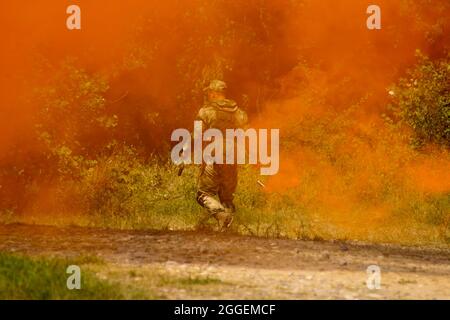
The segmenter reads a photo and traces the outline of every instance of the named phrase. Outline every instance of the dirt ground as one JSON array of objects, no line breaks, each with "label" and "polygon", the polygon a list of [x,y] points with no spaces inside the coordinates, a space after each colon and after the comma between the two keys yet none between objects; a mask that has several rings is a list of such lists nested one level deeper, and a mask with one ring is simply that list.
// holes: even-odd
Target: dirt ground
[{"label": "dirt ground", "polygon": [[[154,298],[173,299],[387,299],[450,299],[450,248],[432,248],[406,247],[390,245],[332,242],[318,242],[246,237],[230,234],[185,232],[127,231],[69,227],[18,225],[0,225],[0,251],[37,255],[60,256],[71,258],[81,255],[91,255],[101,257],[107,264],[95,270],[100,277],[122,282],[126,288],[137,288],[141,291],[152,290]],[[367,267],[377,265],[381,270],[381,288],[370,290],[367,286]],[[185,286],[169,279],[187,279],[191,280]],[[155,277],[164,277],[165,281],[154,282]]]}]

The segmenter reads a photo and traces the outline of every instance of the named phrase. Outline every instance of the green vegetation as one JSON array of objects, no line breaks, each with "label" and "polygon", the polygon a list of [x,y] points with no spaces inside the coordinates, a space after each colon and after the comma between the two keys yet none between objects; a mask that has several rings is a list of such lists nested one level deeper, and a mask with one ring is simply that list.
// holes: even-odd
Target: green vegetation
[{"label": "green vegetation", "polygon": [[185,277],[181,277],[167,276],[167,275],[161,277],[158,281],[159,286],[168,285],[172,285],[188,287],[197,286],[211,285],[222,284],[222,282],[220,279],[214,278],[207,276],[192,275]]},{"label": "green vegetation", "polygon": [[413,130],[412,141],[414,145],[419,147],[430,143],[434,143],[450,147],[450,58],[434,61],[418,52],[419,64],[413,69],[409,71],[407,77],[400,80],[399,84],[393,88],[392,93],[395,97],[395,103],[391,106],[394,112],[397,120],[396,125],[405,125]]},{"label": "green vegetation", "polygon": [[[450,196],[446,194],[431,194],[411,189],[407,185],[391,187],[395,183],[383,176],[381,188],[376,183],[373,189],[355,190],[353,185],[335,184],[333,191],[348,199],[354,196],[362,197],[363,200],[341,206],[331,207],[330,203],[320,203],[310,195],[319,197],[322,189],[319,181],[315,181],[316,170],[309,168],[304,180],[299,185],[281,193],[261,188],[256,182],[260,177],[256,169],[249,167],[243,167],[240,172],[240,177],[236,201],[238,212],[232,231],[240,234],[267,237],[284,237],[296,239],[333,239],[358,240],[412,244],[450,244],[449,219]],[[195,201],[196,167],[187,167],[182,178],[177,176],[177,168],[169,164],[163,165],[147,165],[138,162],[128,174],[122,172],[125,178],[120,178],[119,163],[114,161],[104,161],[111,164],[112,168],[102,168],[101,172],[106,175],[96,177],[110,186],[106,190],[102,184],[88,180],[80,184],[75,184],[64,187],[80,211],[69,215],[63,206],[67,203],[65,198],[60,199],[56,210],[45,215],[40,214],[38,220],[33,220],[33,215],[15,218],[8,216],[9,222],[23,221],[50,224],[74,224],[88,226],[125,229],[188,230],[196,229],[204,213]],[[207,226],[212,230],[215,226],[212,218]],[[385,208],[376,206],[380,203],[390,205]],[[367,193],[376,199],[369,198],[364,200]],[[92,169],[92,175],[99,168]]]},{"label": "green vegetation", "polygon": [[68,290],[66,285],[67,277],[69,276],[66,272],[67,267],[74,264],[82,267],[88,264],[102,263],[100,259],[88,257],[84,257],[73,259],[43,258],[32,258],[14,254],[0,253],[0,299],[35,299],[39,300],[46,299],[119,299],[123,297],[119,287],[105,280],[101,280],[90,271],[82,269],[81,286],[82,290]]},{"label": "green vegetation", "polygon": [[184,299],[187,291],[194,296],[200,295],[204,297],[219,296],[222,288],[231,289],[232,283],[224,281],[217,277],[206,274],[200,270],[195,268],[188,270],[181,268],[158,265],[133,266],[116,264],[107,264],[103,266],[96,265],[90,269],[103,278],[114,279],[115,282],[120,282],[122,291],[125,293],[125,299],[164,299],[178,297]]},{"label": "green vegetation", "polygon": [[[166,291],[175,292],[182,290],[188,290],[193,293],[199,288],[215,292],[217,288],[230,285],[221,280],[210,276],[205,276],[192,270],[187,274],[172,272],[161,267],[129,269],[131,267],[123,267],[113,264],[109,264],[94,256],[82,256],[69,259],[50,257],[30,257],[22,255],[0,252],[0,300],[6,299],[11,300],[21,299],[30,300],[49,300],[126,299],[164,299]],[[69,265],[78,265],[81,269],[81,290],[67,290],[66,282],[69,275],[65,271]]]},{"label": "green vegetation", "polygon": [[[449,2],[442,0],[431,6],[425,1],[403,1],[394,5],[397,23],[379,37],[368,38],[366,32],[352,32],[354,19],[360,21],[361,17],[347,17],[351,27],[343,23],[344,17],[324,16],[323,29],[310,16],[324,11],[316,1],[260,1],[240,2],[201,0],[197,3],[161,2],[165,10],[147,10],[130,27],[125,40],[114,37],[117,49],[112,60],[104,59],[105,49],[93,42],[86,42],[96,53],[83,48],[72,53],[37,52],[32,71],[27,70],[15,76],[27,94],[21,98],[21,110],[27,114],[26,127],[30,129],[2,151],[0,162],[0,223],[25,222],[48,224],[72,224],[126,229],[195,230],[204,213],[194,200],[198,168],[188,167],[181,178],[176,175],[177,169],[169,161],[171,132],[176,128],[189,128],[202,102],[203,88],[211,79],[220,78],[229,82],[229,93],[257,124],[281,128],[281,173],[266,180],[266,190],[258,186],[259,172],[250,166],[242,167],[236,201],[238,212],[232,231],[248,235],[302,239],[341,239],[448,245],[450,240],[450,206],[448,185],[450,133],[450,66],[445,35],[449,26],[445,14],[450,8]],[[414,61],[414,48],[423,44],[429,50]],[[386,90],[393,81],[392,101],[388,101]],[[346,4],[339,11],[346,12]]]}]

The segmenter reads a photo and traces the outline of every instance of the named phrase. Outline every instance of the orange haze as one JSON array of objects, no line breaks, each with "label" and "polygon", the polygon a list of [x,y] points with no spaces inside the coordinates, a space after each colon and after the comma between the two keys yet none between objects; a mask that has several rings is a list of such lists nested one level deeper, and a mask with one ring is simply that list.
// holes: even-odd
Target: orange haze
[{"label": "orange haze", "polygon": [[[450,192],[448,153],[399,166],[402,151],[409,155],[400,141],[392,149],[382,144],[388,140],[380,117],[389,101],[388,88],[414,64],[417,49],[433,57],[442,56],[450,45],[450,14],[447,0],[429,2],[423,1],[379,0],[375,1],[382,9],[382,30],[371,31],[366,28],[366,8],[374,1],[360,0],[248,0],[207,1],[203,0],[78,0],[50,0],[28,1],[4,1],[0,4],[1,44],[0,147],[1,165],[13,165],[19,160],[13,151],[20,146],[24,158],[39,151],[35,138],[35,118],[40,106],[32,100],[33,89],[46,77],[38,72],[46,65],[56,65],[68,57],[76,57],[79,65],[90,73],[99,73],[108,79],[107,100],[113,100],[129,91],[127,98],[116,105],[119,121],[122,139],[136,143],[136,135],[148,154],[164,151],[161,139],[169,143],[171,129],[190,125],[202,99],[199,83],[207,72],[221,74],[230,85],[230,96],[246,107],[256,126],[281,129],[282,141],[288,133],[302,139],[305,131],[312,132],[313,128],[295,128],[297,123],[313,123],[328,116],[332,111],[339,115],[353,105],[352,123],[336,134],[345,135],[336,146],[336,159],[326,160],[305,141],[282,151],[280,174],[268,180],[268,190],[273,191],[286,191],[303,183],[309,173],[319,186],[318,200],[329,207],[348,209],[347,203],[358,201],[359,191],[365,188],[381,188],[378,174],[395,170],[412,181],[418,189],[433,192]],[[70,31],[65,28],[66,9],[69,4],[79,4],[82,10],[82,31]],[[349,162],[355,173],[346,177],[352,191],[339,197],[335,188],[344,183],[342,174],[347,168],[337,168],[332,162],[350,155]],[[355,147],[349,142],[361,138],[368,143]],[[156,121],[145,120],[150,113],[158,116]],[[131,57],[140,63],[136,66],[129,62]]]}]

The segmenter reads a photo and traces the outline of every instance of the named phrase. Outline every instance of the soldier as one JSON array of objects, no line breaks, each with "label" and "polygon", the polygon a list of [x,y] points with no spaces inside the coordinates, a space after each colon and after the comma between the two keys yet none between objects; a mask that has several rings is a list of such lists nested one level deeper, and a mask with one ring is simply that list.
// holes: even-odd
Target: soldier
[{"label": "soldier", "polygon": [[[223,231],[230,227],[235,213],[235,207],[233,202],[234,194],[237,184],[237,166],[235,162],[232,164],[203,164],[199,175],[197,193],[197,202],[208,210],[208,217],[213,216],[217,221],[219,225],[219,229]],[[227,87],[225,82],[218,80],[213,80],[204,90],[207,96],[207,100],[205,104],[199,111],[197,117],[197,121],[202,121],[204,130],[211,129],[220,129],[226,141],[225,129],[236,129],[244,127],[247,122],[247,116],[246,112],[239,108],[233,100],[226,99],[225,95],[225,91]],[[224,145],[231,142],[224,141]]]}]

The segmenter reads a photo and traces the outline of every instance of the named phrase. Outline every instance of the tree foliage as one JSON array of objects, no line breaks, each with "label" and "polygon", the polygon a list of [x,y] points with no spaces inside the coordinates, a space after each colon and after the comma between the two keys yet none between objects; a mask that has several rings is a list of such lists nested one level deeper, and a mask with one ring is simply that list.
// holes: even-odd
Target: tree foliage
[{"label": "tree foliage", "polygon": [[413,129],[413,134],[412,141],[415,146],[422,146],[428,143],[433,143],[445,146],[450,148],[450,58],[434,61],[419,53],[419,62],[416,67],[410,70],[405,78],[401,79],[397,85],[392,89],[391,94],[394,95],[394,102],[391,107],[395,114],[395,118],[400,126],[405,125]]}]

